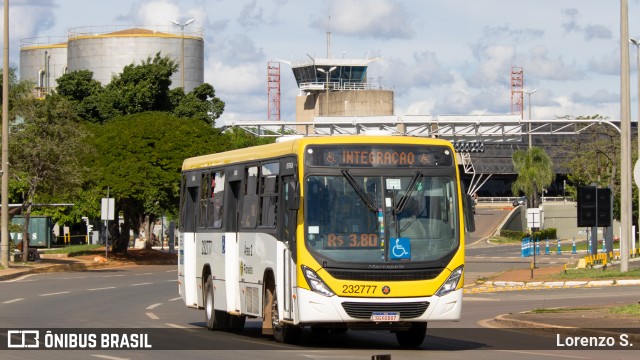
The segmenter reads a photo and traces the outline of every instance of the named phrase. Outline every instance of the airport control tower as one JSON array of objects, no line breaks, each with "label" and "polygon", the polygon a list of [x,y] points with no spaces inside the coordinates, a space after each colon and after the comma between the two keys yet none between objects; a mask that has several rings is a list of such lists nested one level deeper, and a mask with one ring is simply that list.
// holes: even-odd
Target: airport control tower
[{"label": "airport control tower", "polygon": [[309,55],[309,60],[292,62],[291,66],[300,92],[296,100],[296,121],[311,121],[318,116],[388,116],[394,114],[394,91],[384,89],[377,83],[369,82],[367,76],[368,65],[373,59],[315,59]]}]

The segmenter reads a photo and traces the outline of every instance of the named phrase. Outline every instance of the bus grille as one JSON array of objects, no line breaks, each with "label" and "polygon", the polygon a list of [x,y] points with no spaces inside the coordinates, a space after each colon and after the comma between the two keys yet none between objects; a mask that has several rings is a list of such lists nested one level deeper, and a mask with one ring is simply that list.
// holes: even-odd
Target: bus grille
[{"label": "bus grille", "polygon": [[368,270],[349,270],[341,269],[325,268],[326,271],[332,276],[337,279],[346,280],[371,281],[393,281],[426,280],[435,278],[445,269],[443,268],[418,270],[378,270],[374,271]]},{"label": "bus grille", "polygon": [[425,312],[429,305],[429,302],[394,303],[372,303],[350,302],[343,302],[342,306],[349,316],[359,319],[370,319],[373,312],[400,312],[400,319],[410,319],[419,317]]}]

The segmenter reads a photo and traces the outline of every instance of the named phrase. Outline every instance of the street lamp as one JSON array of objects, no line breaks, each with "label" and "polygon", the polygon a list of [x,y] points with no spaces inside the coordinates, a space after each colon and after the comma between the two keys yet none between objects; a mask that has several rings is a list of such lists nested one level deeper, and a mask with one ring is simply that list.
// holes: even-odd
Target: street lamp
[{"label": "street lamp", "polygon": [[184,28],[196,20],[192,18],[192,19],[187,20],[184,24],[180,24],[180,23],[174,20],[170,20],[173,24],[181,28],[181,85],[184,91]]},{"label": "street lamp", "polygon": [[328,71],[318,67],[317,71],[321,72],[326,74],[326,85],[325,83],[326,91],[326,97],[325,101],[326,105],[325,114],[327,117],[329,114],[329,97],[328,99],[329,93],[329,79],[330,73],[335,70],[336,70],[337,67],[333,66],[335,67],[331,67]]},{"label": "street lamp", "polygon": [[[529,121],[531,121],[531,95],[539,90],[537,89],[533,89],[535,90],[528,91],[524,90],[522,91],[528,95],[529,109],[528,108],[529,114]],[[532,142],[531,127],[531,122],[529,122],[528,125],[528,136],[529,150],[532,146]]]},{"label": "street lamp", "polygon": [[[637,67],[636,72],[637,70],[638,94],[638,110],[637,119],[638,143],[638,152],[639,156],[638,158],[640,162],[640,41],[632,38],[629,38],[631,43],[636,46],[637,54]],[[638,231],[640,228],[640,190],[638,193],[639,202],[638,203],[638,227]]]}]

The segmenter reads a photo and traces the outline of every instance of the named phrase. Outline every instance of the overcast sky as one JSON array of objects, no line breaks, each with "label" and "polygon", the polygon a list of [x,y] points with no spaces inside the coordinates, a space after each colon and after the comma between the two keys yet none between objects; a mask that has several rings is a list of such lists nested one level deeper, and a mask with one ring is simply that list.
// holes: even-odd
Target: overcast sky
[{"label": "overcast sky", "polygon": [[[205,36],[205,81],[213,85],[217,94],[227,105],[221,120],[267,120],[267,61],[278,59],[291,61],[308,59],[306,54],[321,58],[326,57],[326,32],[332,31],[332,53],[334,57],[357,58],[380,57],[369,66],[369,78],[395,90],[395,115],[480,114],[506,114],[511,112],[510,74],[512,66],[524,67],[525,90],[538,90],[531,98],[533,119],[550,119],[563,115],[580,116],[599,114],[619,120],[620,108],[620,1],[611,0],[244,0],[10,0],[10,64],[18,66],[20,39],[50,36],[66,36],[68,28],[107,25],[169,25],[171,20],[196,19],[190,26],[203,28]],[[283,120],[294,120],[297,89],[290,66],[281,63],[281,107]],[[632,120],[637,118],[637,98],[636,46],[630,46]],[[629,0],[629,36],[640,39],[640,0]],[[528,110],[528,97],[525,97],[525,114]]]}]

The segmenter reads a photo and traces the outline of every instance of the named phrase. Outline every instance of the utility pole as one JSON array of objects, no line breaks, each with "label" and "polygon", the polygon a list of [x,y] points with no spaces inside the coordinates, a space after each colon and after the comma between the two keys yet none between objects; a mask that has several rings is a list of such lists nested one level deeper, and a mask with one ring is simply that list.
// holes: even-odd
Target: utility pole
[{"label": "utility pole", "polygon": [[2,148],[1,161],[2,180],[1,189],[1,213],[0,217],[1,221],[0,229],[1,235],[0,254],[2,267],[9,268],[9,241],[10,241],[8,229],[9,216],[8,203],[8,192],[9,172],[8,149],[9,133],[8,129],[9,117],[9,44],[9,0],[4,0],[4,30],[3,63],[3,80],[2,103],[2,141],[1,150]]},{"label": "utility pole", "polygon": [[628,40],[629,42],[628,19],[628,0],[620,0],[620,28],[621,92],[620,110],[621,120],[621,191],[620,195],[621,201],[621,207],[620,211],[621,219],[620,253],[621,259],[621,272],[628,272],[629,264],[629,244],[631,240],[631,227],[632,223],[631,218],[632,211],[631,200],[631,172],[632,170],[630,148],[631,148],[630,123],[630,96],[629,51]]}]

